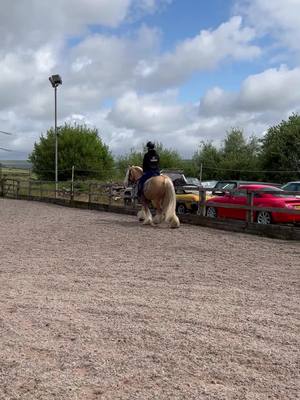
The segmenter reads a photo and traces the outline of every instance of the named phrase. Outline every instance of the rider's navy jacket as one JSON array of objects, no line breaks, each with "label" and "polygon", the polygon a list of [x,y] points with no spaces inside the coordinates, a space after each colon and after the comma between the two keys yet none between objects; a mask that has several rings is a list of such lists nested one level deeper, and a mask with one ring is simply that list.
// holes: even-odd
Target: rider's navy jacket
[{"label": "rider's navy jacket", "polygon": [[143,164],[143,170],[144,174],[146,172],[159,171],[159,162],[160,158],[155,149],[149,149],[147,153],[144,155]]}]

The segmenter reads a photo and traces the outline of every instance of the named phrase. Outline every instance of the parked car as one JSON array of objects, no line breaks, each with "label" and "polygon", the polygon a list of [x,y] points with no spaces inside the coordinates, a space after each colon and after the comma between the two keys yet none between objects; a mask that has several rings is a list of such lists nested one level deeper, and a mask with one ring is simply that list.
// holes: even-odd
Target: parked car
[{"label": "parked car", "polygon": [[183,187],[178,187],[175,189],[176,193],[176,211],[178,215],[182,215],[188,213],[196,213],[198,209],[199,197],[199,192],[197,188],[193,190],[185,186],[181,186]]},{"label": "parked car", "polygon": [[280,187],[280,184],[273,183],[267,182],[247,181],[239,180],[218,180],[216,184],[212,193],[218,195],[223,195],[225,190],[233,190],[241,186],[242,185],[266,185]]},{"label": "parked car", "polygon": [[[161,170],[161,174],[166,175],[170,177],[173,183],[174,187],[178,186],[182,186],[189,185],[189,184],[185,176],[182,171],[178,170],[170,169],[164,169],[166,170]],[[194,184],[193,186],[195,186]]]},{"label": "parked car", "polygon": [[281,187],[284,191],[293,192],[299,192],[300,195],[300,181],[291,181],[293,182],[289,182],[281,186]]},{"label": "parked car", "polygon": [[208,189],[212,189],[215,188],[215,187],[218,182],[217,180],[208,180],[206,181],[201,181],[201,186]]},{"label": "parked car", "polygon": [[194,177],[186,177],[187,184],[189,185],[202,186],[200,180],[198,178]]},{"label": "parked car", "polygon": [[[197,187],[183,186],[175,186],[176,198],[176,210],[177,214],[182,215],[188,213],[196,213],[198,208],[199,196],[199,192]],[[136,197],[136,193],[133,193],[133,190],[137,191],[137,188],[129,187],[125,189],[123,196],[124,204],[128,206],[132,204],[134,197]]]},{"label": "parked car", "polygon": [[[296,211],[300,209],[300,199],[296,197],[285,194],[283,190],[277,187],[259,184],[254,185],[241,185],[237,190],[232,193],[228,192],[220,196],[216,196],[208,200],[206,204],[206,214],[208,217],[215,218],[217,217],[234,219],[245,220],[247,211],[244,209],[239,209],[238,206],[247,204],[247,191],[260,191],[254,194],[254,206],[263,207],[271,207],[282,208]],[[300,214],[290,214],[268,211],[254,211],[254,221],[260,224],[281,223],[300,223]],[[237,208],[226,208],[222,207],[222,204],[233,204],[237,206]],[[267,191],[273,191],[277,193],[264,193]],[[210,203],[218,203],[218,206],[212,205]]]}]

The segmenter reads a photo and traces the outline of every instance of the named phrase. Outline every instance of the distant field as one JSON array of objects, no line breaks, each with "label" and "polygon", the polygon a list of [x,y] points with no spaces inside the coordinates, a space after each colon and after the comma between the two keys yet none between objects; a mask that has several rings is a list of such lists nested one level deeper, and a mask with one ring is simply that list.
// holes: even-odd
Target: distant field
[{"label": "distant field", "polygon": [[32,164],[28,162],[25,160],[0,160],[0,165],[4,166],[5,167],[12,168],[29,169],[32,167]]},{"label": "distant field", "polygon": [[29,168],[25,169],[24,168],[8,167],[2,165],[2,167],[0,167],[0,172],[1,170],[0,176],[12,179],[23,180],[28,180],[31,175],[31,178],[34,178],[33,174],[30,175],[30,170]]}]

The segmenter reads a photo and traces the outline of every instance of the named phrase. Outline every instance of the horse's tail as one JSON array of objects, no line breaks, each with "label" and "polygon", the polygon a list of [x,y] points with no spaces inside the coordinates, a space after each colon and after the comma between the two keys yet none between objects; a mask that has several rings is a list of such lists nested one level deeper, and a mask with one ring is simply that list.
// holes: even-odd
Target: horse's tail
[{"label": "horse's tail", "polygon": [[172,228],[176,228],[180,226],[180,223],[178,218],[176,214],[176,196],[173,184],[170,178],[166,177],[165,180],[165,195],[162,203],[163,213],[165,214],[165,218],[166,222],[168,222]]}]

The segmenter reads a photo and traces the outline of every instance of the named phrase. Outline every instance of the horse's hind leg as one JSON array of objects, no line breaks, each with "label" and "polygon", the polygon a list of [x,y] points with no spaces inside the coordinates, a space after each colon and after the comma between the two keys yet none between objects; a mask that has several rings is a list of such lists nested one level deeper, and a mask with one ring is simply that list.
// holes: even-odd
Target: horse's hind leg
[{"label": "horse's hind leg", "polygon": [[145,225],[149,225],[147,224],[151,225],[153,224],[152,219],[152,215],[149,208],[147,207],[149,206],[144,207],[143,205],[144,215],[144,219],[143,224]]},{"label": "horse's hind leg", "polygon": [[153,219],[153,223],[156,224],[160,224],[162,222],[163,218],[163,217],[162,213],[157,211],[156,214]]},{"label": "horse's hind leg", "polygon": [[155,205],[156,211],[156,213],[153,219],[153,223],[155,224],[159,224],[164,220],[164,216],[163,215],[161,206],[160,201],[158,203],[157,201]]}]

